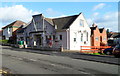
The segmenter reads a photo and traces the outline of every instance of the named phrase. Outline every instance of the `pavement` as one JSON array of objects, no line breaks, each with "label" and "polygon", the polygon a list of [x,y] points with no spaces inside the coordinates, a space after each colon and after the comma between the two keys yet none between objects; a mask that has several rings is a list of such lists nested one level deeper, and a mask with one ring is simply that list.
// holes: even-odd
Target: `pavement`
[{"label": "pavement", "polygon": [[[104,63],[92,61],[81,59],[79,58],[82,57],[90,57],[89,55],[87,56],[83,54],[73,53],[69,53],[53,52],[55,51],[51,52],[47,51],[48,52],[42,51],[35,53],[34,52],[36,52],[36,50],[24,49],[12,48],[7,46],[3,46],[2,49],[2,53],[0,53],[1,56],[2,54],[2,66],[10,69],[12,73],[17,74],[22,74],[23,76],[27,74],[29,74],[28,76],[30,76],[30,74],[34,74],[38,74],[38,76],[41,74],[53,74],[58,76],[58,74],[63,74],[63,75],[64,76],[64,74],[69,74],[69,75],[70,76],[70,74],[75,74],[77,76],[79,76],[84,74],[86,76],[104,76],[108,75],[109,76],[118,76],[119,72],[118,68],[119,69],[120,68],[119,65],[113,64]],[[105,57],[111,59],[115,59],[117,58],[111,57]],[[93,57],[97,57],[95,56],[90,56]],[[35,51],[33,52],[30,51]]]}]

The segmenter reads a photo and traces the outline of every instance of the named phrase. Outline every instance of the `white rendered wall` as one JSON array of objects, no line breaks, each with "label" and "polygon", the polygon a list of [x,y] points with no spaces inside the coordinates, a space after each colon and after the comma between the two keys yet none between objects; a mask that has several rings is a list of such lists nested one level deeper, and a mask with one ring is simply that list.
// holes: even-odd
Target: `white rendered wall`
[{"label": "white rendered wall", "polygon": [[[91,30],[90,29],[83,15],[84,14],[82,14],[78,16],[78,18],[74,21],[70,27],[70,50],[76,50],[80,51],[81,47],[80,49],[80,46],[90,46],[91,45],[90,41],[91,43],[90,38]],[[80,19],[84,20],[84,26],[80,26]],[[88,40],[87,42],[86,40],[86,36],[85,31],[88,32]],[[81,41],[81,33],[83,33],[83,41]],[[76,38],[76,42],[74,42],[74,38]],[[86,41],[86,43],[86,44],[83,43]]]}]

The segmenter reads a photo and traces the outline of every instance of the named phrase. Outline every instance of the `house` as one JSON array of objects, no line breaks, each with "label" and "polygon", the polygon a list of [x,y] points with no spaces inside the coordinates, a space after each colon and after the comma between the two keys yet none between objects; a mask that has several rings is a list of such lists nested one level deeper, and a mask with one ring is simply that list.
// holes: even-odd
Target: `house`
[{"label": "house", "polygon": [[26,25],[26,23],[18,20],[15,21],[2,28],[3,32],[2,37],[2,39],[4,39],[12,41],[12,43],[15,43],[16,41],[16,31],[20,29],[18,28],[22,26],[22,25]]},{"label": "house", "polygon": [[2,30],[0,30],[0,40],[2,40]]},{"label": "house", "polygon": [[[81,14],[69,16],[57,18],[47,18],[42,15],[44,14],[33,15],[33,17],[31,21],[28,26],[23,30],[25,30],[24,32],[25,36],[24,37],[26,38],[24,38],[28,46],[35,47],[48,47],[49,45],[48,41],[52,41],[51,42],[53,48],[58,48],[63,47],[64,49],[71,50],[75,50],[80,51],[80,46],[89,46],[91,45],[90,34],[91,36],[91,31],[83,14],[84,13],[79,13]],[[52,40],[49,40],[50,39]]]},{"label": "house", "polygon": [[91,45],[94,46],[103,46],[107,45],[107,33],[105,29],[103,28],[98,28],[98,26],[94,24],[93,24],[91,28],[90,26],[91,32]]},{"label": "house", "polygon": [[110,46],[114,46],[118,44],[120,44],[120,33],[118,32],[109,32],[108,35],[108,45]]}]

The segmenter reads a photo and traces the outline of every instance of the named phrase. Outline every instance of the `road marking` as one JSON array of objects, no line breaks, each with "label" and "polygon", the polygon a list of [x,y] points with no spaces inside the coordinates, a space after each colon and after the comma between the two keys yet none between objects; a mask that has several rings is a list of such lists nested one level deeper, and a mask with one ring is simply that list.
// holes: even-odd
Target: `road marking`
[{"label": "road marking", "polygon": [[36,61],[38,60],[32,59],[28,59],[32,61]]},{"label": "road marking", "polygon": [[91,74],[89,73],[80,71],[82,72],[80,73],[87,74]]},{"label": "road marking", "polygon": [[9,72],[1,70],[0,69],[0,74],[4,73],[7,74]]},{"label": "road marking", "polygon": [[18,58],[20,60],[24,60],[22,58]]},{"label": "road marking", "polygon": [[57,52],[51,52],[54,53],[59,53]]},{"label": "road marking", "polygon": [[53,66],[57,66],[55,64],[51,64]]}]

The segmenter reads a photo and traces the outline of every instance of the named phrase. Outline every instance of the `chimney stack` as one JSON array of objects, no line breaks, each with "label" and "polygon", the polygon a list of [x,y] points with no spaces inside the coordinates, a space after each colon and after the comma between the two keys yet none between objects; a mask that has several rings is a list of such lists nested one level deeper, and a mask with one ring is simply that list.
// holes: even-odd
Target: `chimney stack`
[{"label": "chimney stack", "polygon": [[92,27],[96,27],[97,26],[94,22],[92,26]]}]

